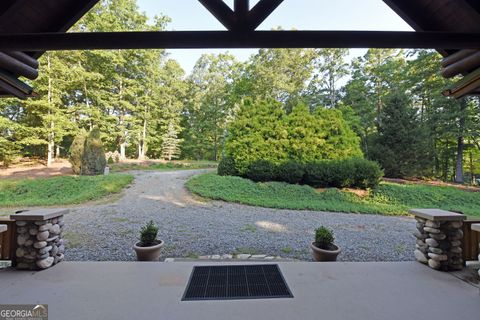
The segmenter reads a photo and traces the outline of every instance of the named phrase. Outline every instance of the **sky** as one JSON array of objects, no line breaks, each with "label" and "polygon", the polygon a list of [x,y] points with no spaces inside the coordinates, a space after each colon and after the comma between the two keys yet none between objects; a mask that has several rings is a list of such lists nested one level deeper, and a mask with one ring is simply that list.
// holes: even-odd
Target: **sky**
[{"label": "sky", "polygon": [[[292,29],[303,30],[366,30],[409,31],[413,30],[381,0],[285,0],[263,23],[257,30],[268,30],[280,26],[286,30]],[[151,18],[161,14],[169,16],[172,20],[166,29],[179,31],[190,30],[226,30],[197,0],[137,0],[140,10],[145,12]],[[226,50],[212,49],[191,49],[187,50],[168,50],[171,58],[177,60],[188,74],[200,56],[205,53],[219,53],[228,51],[237,57],[241,61],[247,60],[250,55],[254,54],[257,50],[253,49],[230,49]],[[366,50],[358,49],[352,49],[350,58],[364,54]],[[228,5],[233,6],[233,0],[224,0]],[[251,7],[258,1],[251,0]]]}]

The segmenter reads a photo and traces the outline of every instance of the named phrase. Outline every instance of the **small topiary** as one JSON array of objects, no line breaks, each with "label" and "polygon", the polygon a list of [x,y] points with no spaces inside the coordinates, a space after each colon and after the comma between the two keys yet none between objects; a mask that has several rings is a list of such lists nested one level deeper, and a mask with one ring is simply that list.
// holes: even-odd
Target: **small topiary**
[{"label": "small topiary", "polygon": [[156,244],[157,242],[157,236],[159,228],[158,227],[154,222],[153,220],[150,220],[146,225],[141,228],[140,235],[140,246],[145,247],[152,246]]},{"label": "small topiary", "polygon": [[98,175],[103,174],[106,166],[106,159],[100,135],[100,131],[98,127],[94,127],[89,133],[85,141],[83,154],[82,159],[81,175]]},{"label": "small topiary", "polygon": [[296,184],[302,181],[303,177],[305,173],[305,169],[303,165],[295,161],[290,160],[281,164],[276,167],[275,174],[275,179],[279,181],[286,182],[292,184]]},{"label": "small topiary", "polygon": [[84,151],[84,147],[85,141],[87,134],[85,130],[81,129],[80,131],[75,137],[70,147],[69,151],[70,155],[69,156],[69,160],[72,166],[72,170],[75,174],[79,175],[81,174],[82,160],[83,155]]},{"label": "small topiary", "polygon": [[247,178],[253,181],[258,182],[264,182],[271,181],[275,180],[275,176],[276,166],[272,163],[268,161],[264,160],[253,161],[248,167],[244,175]]},{"label": "small topiary", "polygon": [[323,226],[321,226],[315,230],[315,246],[316,246],[321,249],[328,250],[332,250],[333,248],[334,238],[333,231]]},{"label": "small topiary", "polygon": [[237,176],[240,174],[239,173],[236,168],[235,164],[235,160],[230,156],[225,156],[220,160],[217,171],[220,176]]}]

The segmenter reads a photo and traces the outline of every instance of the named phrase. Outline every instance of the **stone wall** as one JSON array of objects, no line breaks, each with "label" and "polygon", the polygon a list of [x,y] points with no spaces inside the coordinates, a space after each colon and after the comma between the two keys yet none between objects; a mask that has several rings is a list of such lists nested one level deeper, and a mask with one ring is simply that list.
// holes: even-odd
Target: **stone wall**
[{"label": "stone wall", "polygon": [[40,210],[38,211],[27,211],[11,216],[15,220],[16,228],[15,238],[16,236],[15,265],[17,269],[32,270],[46,269],[60,262],[64,259],[65,246],[62,238],[62,234],[64,227],[64,216],[65,210],[53,211],[55,210]]},{"label": "stone wall", "polygon": [[43,221],[16,221],[17,231],[16,267],[19,269],[46,269],[63,260],[65,251],[64,242],[62,238],[63,223],[63,216]]},{"label": "stone wall", "polygon": [[415,258],[420,262],[426,264],[434,269],[446,271],[459,270],[463,269],[462,249],[461,245],[463,236],[463,231],[461,230],[463,223],[462,221],[436,221],[416,216],[416,225],[417,229],[414,233],[416,240]]}]

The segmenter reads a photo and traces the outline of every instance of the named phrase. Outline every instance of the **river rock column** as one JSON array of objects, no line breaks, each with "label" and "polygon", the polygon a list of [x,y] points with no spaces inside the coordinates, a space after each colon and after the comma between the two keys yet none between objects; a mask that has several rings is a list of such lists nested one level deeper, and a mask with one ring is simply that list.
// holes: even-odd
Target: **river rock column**
[{"label": "river rock column", "polygon": [[416,223],[416,229],[413,234],[416,238],[416,248],[414,252],[416,260],[429,266],[434,269],[445,271],[461,270],[463,267],[462,248],[463,230],[462,232],[463,221],[466,217],[462,214],[436,209],[415,209],[410,212],[415,215]]},{"label": "river rock column", "polygon": [[64,227],[64,214],[69,212],[65,209],[38,209],[40,210],[23,211],[9,217],[16,221],[16,238],[15,265],[17,269],[32,270],[39,270],[48,268],[60,262],[64,259],[64,253],[65,249],[62,234]]}]

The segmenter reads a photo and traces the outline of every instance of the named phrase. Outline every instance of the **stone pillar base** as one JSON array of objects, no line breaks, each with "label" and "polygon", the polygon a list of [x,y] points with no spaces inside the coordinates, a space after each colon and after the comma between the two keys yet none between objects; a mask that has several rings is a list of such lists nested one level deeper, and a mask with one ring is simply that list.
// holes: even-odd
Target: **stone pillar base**
[{"label": "stone pillar base", "polygon": [[15,268],[25,270],[39,270],[48,268],[60,262],[64,259],[65,246],[62,238],[62,234],[64,227],[64,214],[69,210],[49,209],[26,211],[11,216],[12,219],[16,220],[16,235]]},{"label": "stone pillar base", "polygon": [[464,263],[462,256],[462,244],[463,234],[462,227],[465,216],[460,214],[441,210],[429,209],[416,209],[411,211],[416,217],[416,228],[414,235],[416,238],[416,248],[414,252],[416,260],[427,265],[433,269],[445,271],[454,271],[463,269]]}]

